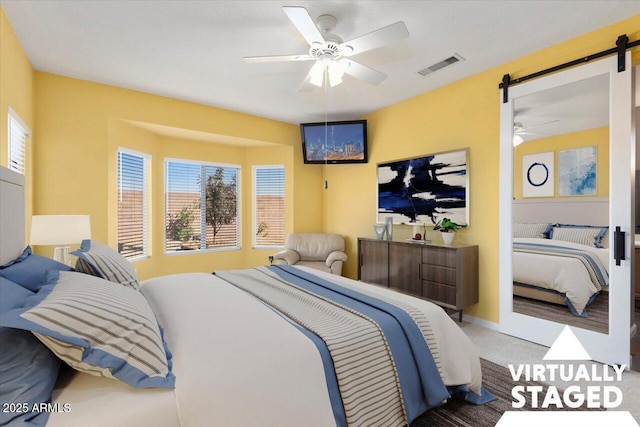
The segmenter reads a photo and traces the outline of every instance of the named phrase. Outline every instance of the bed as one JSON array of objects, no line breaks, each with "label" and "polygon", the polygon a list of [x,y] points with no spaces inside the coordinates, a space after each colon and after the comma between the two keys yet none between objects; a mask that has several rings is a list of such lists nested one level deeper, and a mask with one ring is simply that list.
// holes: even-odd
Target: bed
[{"label": "bed", "polygon": [[609,260],[608,237],[608,223],[608,200],[599,198],[564,200],[514,200],[513,249],[513,291],[514,295],[567,306],[570,312],[577,316],[587,317],[587,307],[603,292],[608,292],[608,268]]},{"label": "bed", "polygon": [[[1,269],[3,300],[15,302],[0,313],[0,373],[24,382],[14,390],[3,384],[4,412],[0,423],[20,419],[47,426],[229,426],[272,425],[276,426],[405,425],[430,408],[456,395],[478,405],[494,398],[482,385],[479,357],[471,342],[442,309],[426,301],[367,284],[302,267],[272,266],[244,270],[178,274],[135,282],[135,271],[98,242],[85,241],[77,253],[76,272],[57,265],[24,249],[24,229],[5,239],[24,216],[20,177],[2,168]],[[84,335],[70,337],[66,330],[86,328],[97,328],[116,343],[118,353],[110,354],[102,337],[94,342]],[[34,290],[8,284],[30,275],[35,279],[41,263],[47,265],[46,283]],[[32,347],[8,358],[7,353],[23,341]],[[38,379],[32,394],[26,383],[46,374],[48,381]],[[7,273],[22,265],[30,265],[28,272]],[[127,322],[135,320],[147,329],[136,329]],[[67,316],[83,326],[64,324]],[[43,385],[51,383],[50,402]],[[7,333],[20,333],[20,339],[7,338]],[[110,274],[100,262],[116,267]],[[109,326],[94,325],[98,316]],[[135,341],[131,350],[126,354],[126,342]],[[116,314],[108,320],[102,309]],[[25,353],[33,354],[33,360],[25,361]],[[34,401],[24,406],[27,397]]]}]

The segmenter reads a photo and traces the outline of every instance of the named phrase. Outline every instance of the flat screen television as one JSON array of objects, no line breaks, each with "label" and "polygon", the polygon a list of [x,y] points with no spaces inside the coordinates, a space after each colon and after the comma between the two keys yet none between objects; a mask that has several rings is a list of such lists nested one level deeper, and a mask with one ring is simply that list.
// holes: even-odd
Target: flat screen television
[{"label": "flat screen television", "polygon": [[363,163],[367,163],[367,120],[355,120],[353,121],[345,121],[310,123],[304,123],[300,125],[302,141],[304,163],[316,164]]}]

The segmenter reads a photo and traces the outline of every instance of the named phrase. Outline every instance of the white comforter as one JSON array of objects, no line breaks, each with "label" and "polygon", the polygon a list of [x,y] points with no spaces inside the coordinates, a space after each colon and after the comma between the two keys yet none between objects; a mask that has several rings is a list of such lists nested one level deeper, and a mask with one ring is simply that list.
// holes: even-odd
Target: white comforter
[{"label": "white comforter", "polygon": [[[564,257],[516,252],[513,252],[513,281],[556,291],[565,294],[578,313],[582,313],[592,295],[599,291],[592,282],[588,272],[579,260]],[[533,243],[574,248],[587,251],[599,259],[605,267],[609,265],[609,250],[605,248],[596,248],[570,242],[548,239],[514,238],[514,243]]]},{"label": "white comforter", "polygon": [[[276,313],[249,295],[210,274],[190,273],[154,278],[143,283],[142,289],[165,332],[165,336],[173,355],[173,371],[177,377],[175,390],[136,390],[114,380],[76,373],[65,387],[55,392],[54,402],[71,404],[72,412],[51,414],[49,425],[70,427],[79,426],[189,426],[335,426],[320,356],[316,347],[310,340]],[[371,292],[413,302],[426,311],[435,330],[442,358],[442,371],[446,385],[467,384],[472,391],[480,393],[481,377],[479,358],[471,342],[450,317],[433,304],[375,286],[327,274],[328,278],[350,287],[365,287]],[[307,270],[318,275],[326,275],[315,270]]]}]

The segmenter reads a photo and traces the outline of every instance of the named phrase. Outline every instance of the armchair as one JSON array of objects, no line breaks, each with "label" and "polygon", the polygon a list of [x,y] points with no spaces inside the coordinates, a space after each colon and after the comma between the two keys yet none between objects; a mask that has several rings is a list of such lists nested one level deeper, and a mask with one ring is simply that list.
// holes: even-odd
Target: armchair
[{"label": "armchair", "polygon": [[285,250],[279,252],[274,255],[274,260],[278,264],[305,266],[317,269],[341,276],[343,262],[347,260],[347,256],[344,252],[344,239],[341,235],[335,234],[309,233],[292,233],[287,238],[285,245]]}]

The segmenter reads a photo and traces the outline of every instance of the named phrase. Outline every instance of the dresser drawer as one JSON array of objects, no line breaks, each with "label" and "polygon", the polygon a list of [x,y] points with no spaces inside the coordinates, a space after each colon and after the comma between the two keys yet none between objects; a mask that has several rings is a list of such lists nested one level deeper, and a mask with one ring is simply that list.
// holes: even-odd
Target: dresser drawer
[{"label": "dresser drawer", "polygon": [[425,298],[433,300],[442,304],[449,305],[454,308],[455,308],[457,304],[456,297],[457,292],[455,286],[444,285],[439,283],[434,283],[429,281],[423,280],[422,283],[422,293]]},{"label": "dresser drawer", "polygon": [[456,287],[456,270],[453,268],[440,266],[431,264],[427,264],[423,263],[421,270],[421,279],[428,281],[452,286]]},{"label": "dresser drawer", "polygon": [[431,247],[424,247],[422,253],[422,262],[424,263],[448,267],[455,268],[456,266],[456,251],[447,248]]}]

